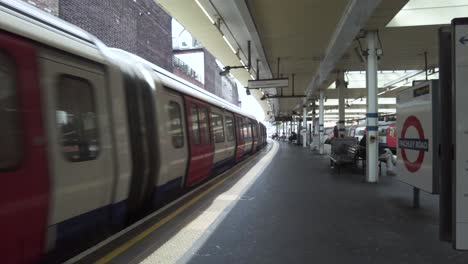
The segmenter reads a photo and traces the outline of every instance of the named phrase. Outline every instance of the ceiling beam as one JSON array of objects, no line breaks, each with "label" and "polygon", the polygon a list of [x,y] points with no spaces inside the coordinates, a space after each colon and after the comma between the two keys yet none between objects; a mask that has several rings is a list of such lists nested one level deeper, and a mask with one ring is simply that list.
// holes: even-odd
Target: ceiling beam
[{"label": "ceiling beam", "polygon": [[[396,108],[396,104],[379,104],[378,107],[378,109],[394,109]],[[345,110],[348,109],[366,109],[366,105],[364,104],[360,105],[354,104],[355,105],[350,105],[350,106],[345,108]],[[338,109],[338,106],[336,105],[325,105],[324,108],[325,110]]]},{"label": "ceiling beam", "polygon": [[[366,98],[367,96],[367,89],[365,88],[349,88],[345,90],[345,98],[351,99],[360,98],[358,97]],[[387,92],[381,95],[379,95],[379,98],[389,98],[396,97],[397,92],[403,89],[405,89],[408,87],[402,87],[391,91],[387,91]],[[336,89],[328,89],[326,90],[325,91],[325,96],[329,99],[338,99],[338,90]],[[385,88],[378,88],[378,93],[385,91]]]},{"label": "ceiling beam", "polygon": [[[353,42],[355,38],[360,31],[364,27],[376,8],[380,4],[381,0],[351,0],[348,4],[333,34],[326,51],[325,57],[322,61],[318,70],[307,87],[306,91],[306,95],[310,98],[316,94],[321,89],[323,89],[322,85],[326,82],[329,75],[334,69]],[[305,105],[307,98],[303,102]]]}]

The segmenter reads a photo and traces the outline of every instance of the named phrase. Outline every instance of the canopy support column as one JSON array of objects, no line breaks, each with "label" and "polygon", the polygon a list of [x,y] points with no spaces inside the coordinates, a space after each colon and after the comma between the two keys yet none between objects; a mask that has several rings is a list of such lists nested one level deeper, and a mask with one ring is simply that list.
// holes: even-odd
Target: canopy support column
[{"label": "canopy support column", "polygon": [[376,38],[377,36],[375,31],[369,31],[366,36],[367,40],[368,53],[367,60],[367,69],[366,74],[368,94],[367,101],[367,140],[366,145],[367,153],[366,157],[367,161],[366,181],[370,183],[377,183],[379,179],[378,170],[378,146],[379,142],[378,137],[378,102],[377,89],[378,85],[377,81],[377,55]]},{"label": "canopy support column", "polygon": [[324,154],[324,92],[322,91],[320,91],[319,110],[319,152],[320,154]]},{"label": "canopy support column", "polygon": [[344,77],[344,71],[339,71],[338,74],[336,82],[338,91],[339,102],[338,103],[339,116],[338,125],[337,125],[339,133],[339,137],[342,138],[345,136],[345,89],[346,87]]},{"label": "canopy support column", "polygon": [[307,108],[305,107],[303,107],[303,124],[302,128],[303,132],[302,134],[303,140],[303,146],[304,148],[307,147]]}]

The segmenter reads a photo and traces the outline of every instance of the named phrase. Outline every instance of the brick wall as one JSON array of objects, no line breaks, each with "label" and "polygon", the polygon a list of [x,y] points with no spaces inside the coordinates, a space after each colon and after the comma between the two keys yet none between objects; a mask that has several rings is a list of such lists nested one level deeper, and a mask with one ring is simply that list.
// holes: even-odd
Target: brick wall
[{"label": "brick wall", "polygon": [[222,76],[218,75],[221,70],[218,66],[216,62],[215,57],[208,51],[204,48],[205,57],[205,89],[214,94],[234,104],[239,106],[239,102],[238,89],[236,83],[227,77]]},{"label": "brick wall", "polygon": [[[152,0],[22,0],[51,13],[89,32],[111,47],[119,48],[138,55],[155,64],[186,79],[191,78],[180,72],[175,72],[172,63],[172,55],[171,17]],[[219,75],[219,69],[213,55],[204,49],[205,76],[204,85],[195,80],[188,80],[193,83],[204,88],[209,91],[234,104],[239,105],[237,89],[235,83],[225,80]]]},{"label": "brick wall", "polygon": [[219,69],[217,63],[216,65],[215,57],[209,52],[205,49],[203,49],[204,55],[204,59],[205,73],[204,77],[205,79],[204,81],[205,89],[210,92],[219,96],[219,95],[216,90],[216,87],[219,87],[220,81]]},{"label": "brick wall", "polygon": [[204,88],[204,84],[203,84],[197,80],[185,74],[183,71],[176,67],[174,67],[174,69],[173,73],[179,77],[201,88]]},{"label": "brick wall", "polygon": [[59,16],[63,19],[82,28],[94,35],[101,40],[108,46],[119,48],[134,53],[159,66],[167,70],[172,72],[172,60],[171,17],[166,13],[152,0],[60,0],[59,11]]}]

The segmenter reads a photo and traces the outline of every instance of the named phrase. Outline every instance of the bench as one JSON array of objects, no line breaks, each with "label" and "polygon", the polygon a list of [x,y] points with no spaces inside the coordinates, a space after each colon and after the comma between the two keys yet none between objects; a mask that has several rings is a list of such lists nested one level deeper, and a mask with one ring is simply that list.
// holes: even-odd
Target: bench
[{"label": "bench", "polygon": [[352,138],[336,138],[332,140],[332,149],[331,154],[327,155],[330,159],[330,167],[337,167],[340,173],[341,166],[347,164],[355,164],[357,160],[357,155],[355,155],[359,152],[359,148],[356,145],[356,140]]}]

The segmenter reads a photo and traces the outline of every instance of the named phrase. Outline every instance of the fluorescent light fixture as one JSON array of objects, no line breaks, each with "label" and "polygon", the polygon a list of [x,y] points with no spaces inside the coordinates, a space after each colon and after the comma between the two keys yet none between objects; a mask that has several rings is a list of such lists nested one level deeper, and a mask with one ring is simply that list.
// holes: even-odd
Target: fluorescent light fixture
[{"label": "fluorescent light fixture", "polygon": [[240,62],[244,67],[247,72],[249,72],[249,69],[248,69],[246,64],[241,60],[240,61]]},{"label": "fluorescent light fixture", "polygon": [[246,64],[241,60],[239,60],[241,64],[245,67],[246,67]]},{"label": "fluorescent light fixture", "polygon": [[234,54],[237,54],[237,50],[234,49],[234,48],[228,40],[224,34],[223,37],[224,40],[230,48]]},{"label": "fluorescent light fixture", "polygon": [[251,79],[254,80],[255,80],[255,78],[251,73],[250,75]]},{"label": "fluorescent light fixture", "polygon": [[198,0],[195,0],[195,1],[200,8],[208,18],[212,24],[215,24],[215,22],[213,18],[211,17],[207,11],[201,4]]}]

